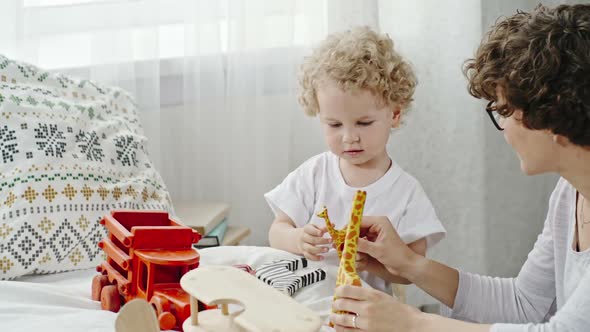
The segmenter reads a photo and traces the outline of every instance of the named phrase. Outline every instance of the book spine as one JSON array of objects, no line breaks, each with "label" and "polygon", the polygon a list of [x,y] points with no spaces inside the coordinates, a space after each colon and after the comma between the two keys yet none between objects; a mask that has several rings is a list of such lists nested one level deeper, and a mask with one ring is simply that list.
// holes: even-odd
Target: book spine
[{"label": "book spine", "polygon": [[197,243],[193,245],[196,248],[202,248],[218,246],[222,243],[221,242],[217,236],[203,236]]}]

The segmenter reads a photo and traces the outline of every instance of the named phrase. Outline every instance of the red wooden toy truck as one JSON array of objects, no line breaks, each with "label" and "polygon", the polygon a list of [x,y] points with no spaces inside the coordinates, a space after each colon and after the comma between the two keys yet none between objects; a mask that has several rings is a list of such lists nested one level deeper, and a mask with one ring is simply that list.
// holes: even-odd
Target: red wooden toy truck
[{"label": "red wooden toy truck", "polygon": [[156,211],[114,211],[104,217],[101,222],[109,232],[107,237],[99,242],[99,246],[106,253],[107,259],[96,268],[101,273],[92,279],[92,300],[101,301],[102,309],[118,312],[122,303],[137,298],[142,298],[149,302],[154,309],[162,330],[174,329],[181,330],[183,322],[190,316],[190,296],[180,287],[180,279],[187,272],[198,267],[200,258],[199,253],[191,246],[200,240],[201,236],[198,232],[169,218],[168,213]]}]

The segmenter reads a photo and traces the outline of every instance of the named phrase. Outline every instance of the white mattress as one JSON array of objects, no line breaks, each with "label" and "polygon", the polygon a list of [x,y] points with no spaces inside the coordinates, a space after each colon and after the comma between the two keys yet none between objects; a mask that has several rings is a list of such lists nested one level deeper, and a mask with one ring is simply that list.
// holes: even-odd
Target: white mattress
[{"label": "white mattress", "polygon": [[[100,310],[100,303],[91,300],[91,279],[97,272],[93,269],[40,276],[25,276],[16,281],[0,281],[0,331],[42,331],[46,332],[57,331],[87,332],[100,331],[113,331],[116,314]],[[296,257],[289,253],[266,247],[225,246],[199,250],[202,265],[222,265],[247,264],[256,269],[262,264],[279,259]],[[336,279],[337,267],[323,267],[327,274],[326,280],[299,290],[294,297],[297,301],[306,305],[319,315],[325,323],[330,312],[333,292]],[[310,262],[308,268],[315,268],[319,264],[315,262]],[[321,331],[332,331],[330,327],[324,326]]]}]

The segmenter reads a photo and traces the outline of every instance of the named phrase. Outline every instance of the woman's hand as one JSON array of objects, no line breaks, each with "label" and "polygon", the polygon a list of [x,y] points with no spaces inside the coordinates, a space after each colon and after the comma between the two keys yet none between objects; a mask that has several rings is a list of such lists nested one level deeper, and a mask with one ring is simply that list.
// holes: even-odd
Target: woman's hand
[{"label": "woman's hand", "polygon": [[359,272],[363,271],[367,271],[371,272],[378,267],[375,266],[380,265],[380,264],[377,260],[365,253],[363,253],[357,252],[356,261],[356,270]]},{"label": "woman's hand", "polygon": [[367,254],[383,264],[388,271],[392,275],[405,277],[403,271],[412,261],[418,255],[409,248],[401,239],[387,217],[363,216],[361,226],[361,233],[365,235],[364,238],[359,238],[358,245],[358,252]]},{"label": "woman's hand", "polygon": [[[375,259],[369,255],[365,253],[359,252],[357,251],[355,263],[356,270],[359,272],[364,271],[374,272],[375,271],[371,271],[375,269],[377,265],[382,265]],[[363,235],[364,236],[359,238],[363,238],[367,238]]]},{"label": "woman's hand", "polygon": [[345,311],[350,313],[344,314],[331,314],[330,319],[334,324],[337,332],[352,331],[367,331],[376,332],[385,331],[389,332],[402,331],[414,331],[421,313],[415,308],[401,303],[391,296],[380,291],[369,288],[365,288],[345,285],[337,288],[334,294],[337,298],[333,304],[333,309],[339,311]]},{"label": "woman's hand", "polygon": [[329,247],[325,246],[332,243],[331,238],[324,238],[323,236],[328,230],[324,227],[319,227],[309,223],[299,230],[297,241],[297,247],[300,253],[306,258],[313,261],[318,261],[323,259],[322,254],[328,252]]}]

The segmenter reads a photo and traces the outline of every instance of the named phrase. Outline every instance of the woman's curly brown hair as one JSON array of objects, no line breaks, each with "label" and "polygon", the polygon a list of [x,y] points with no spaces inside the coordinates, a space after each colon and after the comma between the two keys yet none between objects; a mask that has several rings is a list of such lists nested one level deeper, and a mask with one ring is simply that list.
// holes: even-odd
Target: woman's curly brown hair
[{"label": "woman's curly brown hair", "polygon": [[498,112],[504,116],[509,116],[517,109],[523,111],[523,124],[530,129],[547,129],[556,134],[565,136],[574,144],[586,147],[590,146],[590,5],[561,5],[552,9],[539,5],[530,13],[520,11],[516,14],[497,22],[486,35],[474,58],[466,61],[464,72],[469,81],[468,91],[477,98],[497,101],[496,86],[500,86],[508,105],[498,105]]},{"label": "woman's curly brown hair", "polygon": [[319,111],[316,91],[319,85],[327,81],[334,82],[345,91],[354,90],[368,90],[377,96],[384,105],[400,106],[402,111],[410,104],[417,83],[416,78],[410,66],[394,49],[392,40],[386,35],[381,35],[366,27],[357,27],[350,30],[330,35],[305,59],[301,67],[299,79],[300,90],[299,101],[308,115],[313,116],[317,115]]}]

